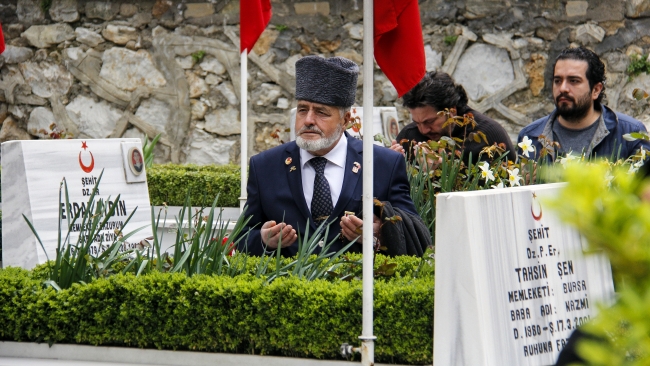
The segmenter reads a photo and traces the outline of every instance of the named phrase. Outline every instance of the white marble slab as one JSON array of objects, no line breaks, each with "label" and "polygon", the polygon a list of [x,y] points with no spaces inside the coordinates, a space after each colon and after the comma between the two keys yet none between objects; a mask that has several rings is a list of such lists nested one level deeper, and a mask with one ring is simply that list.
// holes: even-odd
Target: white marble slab
[{"label": "white marble slab", "polygon": [[[118,208],[114,216],[108,221],[111,227],[101,231],[94,246],[100,252],[101,246],[113,243],[114,227],[119,228],[137,206],[136,212],[129,223],[121,229],[124,234],[143,226],[147,227],[128,240],[131,244],[151,235],[150,205],[144,165],[137,168],[142,170],[141,174],[135,175],[129,165],[127,153],[134,147],[141,150],[140,139],[98,139],[94,140],[57,140],[11,141],[2,144],[2,181],[3,215],[2,225],[3,265],[30,268],[54,258],[57,245],[60,207],[59,192],[63,177],[67,182],[70,206],[63,211],[66,217],[86,205],[95,182],[104,170],[96,199],[114,199],[120,194]],[[22,216],[23,214],[32,222],[47,251],[46,255]],[[67,218],[61,221],[64,237],[67,232]],[[75,243],[79,232],[72,230],[71,242]],[[130,180],[131,184],[126,181],[130,172]]]},{"label": "white marble slab", "polygon": [[596,304],[600,302],[611,303],[614,293],[610,263],[604,256],[583,256],[583,241],[576,231],[562,224],[544,204],[544,198],[557,194],[562,184],[550,184],[507,189],[439,194],[437,200],[436,235],[436,287],[434,325],[434,365],[553,365],[575,326],[596,315]]}]

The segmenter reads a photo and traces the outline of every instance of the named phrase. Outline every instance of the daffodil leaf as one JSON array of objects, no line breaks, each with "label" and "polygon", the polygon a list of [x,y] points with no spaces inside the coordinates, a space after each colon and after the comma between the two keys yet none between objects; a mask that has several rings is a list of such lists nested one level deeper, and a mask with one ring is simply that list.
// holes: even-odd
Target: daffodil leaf
[{"label": "daffodil leaf", "polygon": [[648,141],[649,139],[650,141],[650,136],[645,132],[631,132],[633,133],[625,134],[624,133],[623,138],[627,141],[644,140]]},{"label": "daffodil leaf", "polygon": [[487,146],[488,143],[486,135],[481,131],[478,131],[477,134],[484,142]]}]

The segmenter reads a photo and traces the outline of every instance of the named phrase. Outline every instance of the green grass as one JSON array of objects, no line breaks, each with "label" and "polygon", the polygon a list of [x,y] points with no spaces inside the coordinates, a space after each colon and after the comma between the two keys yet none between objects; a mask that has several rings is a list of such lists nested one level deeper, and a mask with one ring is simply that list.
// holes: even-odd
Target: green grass
[{"label": "green grass", "polygon": [[455,43],[457,40],[458,36],[456,35],[447,35],[449,36],[445,36],[443,40],[445,44],[450,46],[455,44]]}]

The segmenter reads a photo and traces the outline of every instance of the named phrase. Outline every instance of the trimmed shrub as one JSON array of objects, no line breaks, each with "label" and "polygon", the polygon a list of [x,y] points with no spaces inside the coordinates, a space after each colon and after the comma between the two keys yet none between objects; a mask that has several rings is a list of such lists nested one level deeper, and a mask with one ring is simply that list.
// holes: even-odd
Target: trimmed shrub
[{"label": "trimmed shrub", "polygon": [[213,166],[181,165],[171,164],[160,164],[147,169],[147,180],[151,204],[159,206],[165,204],[172,206],[183,206],[189,189],[192,206],[210,206],[214,198],[219,195],[218,205],[222,207],[239,207],[240,183],[240,167],[235,165]]},{"label": "trimmed shrub", "polygon": [[[138,277],[128,274],[99,279],[85,285],[75,284],[69,289],[57,292],[51,288],[45,289],[41,280],[23,269],[9,268],[0,271],[0,340],[127,346],[146,348],[175,349],[337,359],[340,345],[345,342],[356,344],[361,331],[362,281],[305,281],[290,277],[280,278],[269,284],[247,275],[234,278],[215,276],[154,273]],[[375,307],[376,361],[424,365],[432,362],[433,308],[434,301],[433,276],[416,279],[397,278],[389,281],[378,280],[375,285]]]}]

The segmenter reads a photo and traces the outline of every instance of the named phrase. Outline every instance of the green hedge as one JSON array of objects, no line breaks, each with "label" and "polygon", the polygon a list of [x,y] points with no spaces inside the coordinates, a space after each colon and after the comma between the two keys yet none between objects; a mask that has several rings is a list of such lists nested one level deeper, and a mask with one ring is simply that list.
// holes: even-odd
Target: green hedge
[{"label": "green hedge", "polygon": [[162,205],[166,203],[171,206],[183,206],[189,188],[193,206],[210,206],[215,197],[219,195],[219,206],[226,207],[239,207],[240,183],[240,167],[235,165],[213,166],[162,164],[147,168],[147,176],[150,199],[152,205]]},{"label": "green hedge", "polygon": [[[132,346],[144,348],[179,349],[337,359],[341,343],[359,344],[358,337],[361,333],[362,293],[361,281],[304,281],[293,278],[280,278],[269,284],[250,276],[226,277],[156,273],[144,276],[118,275],[57,292],[51,288],[45,289],[35,273],[16,268],[0,269],[0,340],[101,345]],[[375,310],[374,333],[378,336],[375,357],[377,361],[413,364],[430,364],[432,359],[433,307],[434,302],[433,277],[429,275],[423,278],[397,277],[389,281],[379,280],[375,282]]]}]

